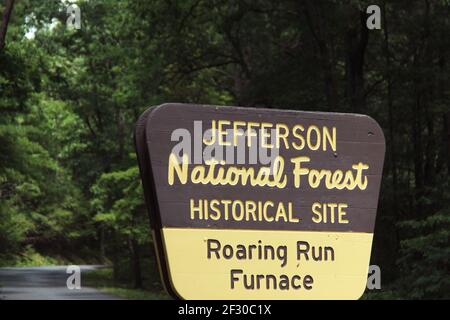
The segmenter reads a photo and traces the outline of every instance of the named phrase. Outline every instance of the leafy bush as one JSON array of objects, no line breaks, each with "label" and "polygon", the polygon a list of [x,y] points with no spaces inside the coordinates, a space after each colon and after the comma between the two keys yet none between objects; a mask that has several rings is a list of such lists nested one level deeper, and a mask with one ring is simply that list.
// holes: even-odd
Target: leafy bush
[{"label": "leafy bush", "polygon": [[399,283],[401,293],[404,295],[414,299],[450,299],[450,207],[432,215],[423,220],[412,220],[406,221],[400,224],[401,228],[407,229],[415,235],[400,242],[401,257],[398,259],[401,275]]}]

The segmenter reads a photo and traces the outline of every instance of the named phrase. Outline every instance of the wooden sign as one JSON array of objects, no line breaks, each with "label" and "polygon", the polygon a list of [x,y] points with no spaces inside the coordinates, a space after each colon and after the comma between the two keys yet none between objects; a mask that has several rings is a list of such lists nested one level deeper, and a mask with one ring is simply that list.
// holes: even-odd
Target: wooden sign
[{"label": "wooden sign", "polygon": [[174,297],[186,299],[357,299],[363,294],[366,285],[385,149],[384,137],[381,128],[372,118],[362,115],[180,104],[170,103],[151,108],[142,115],[136,126],[135,140],[141,174],[162,276],[167,290]]}]

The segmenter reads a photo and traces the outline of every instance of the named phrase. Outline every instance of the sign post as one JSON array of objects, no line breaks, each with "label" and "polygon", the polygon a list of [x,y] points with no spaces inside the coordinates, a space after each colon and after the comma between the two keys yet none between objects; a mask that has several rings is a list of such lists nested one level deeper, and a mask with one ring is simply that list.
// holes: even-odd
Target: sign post
[{"label": "sign post", "polygon": [[164,104],[149,109],[141,117],[136,127],[135,140],[142,180],[163,281],[168,292],[176,298],[191,299],[357,299],[365,292],[385,149],[384,136],[378,124],[371,118],[363,115],[179,104]]}]

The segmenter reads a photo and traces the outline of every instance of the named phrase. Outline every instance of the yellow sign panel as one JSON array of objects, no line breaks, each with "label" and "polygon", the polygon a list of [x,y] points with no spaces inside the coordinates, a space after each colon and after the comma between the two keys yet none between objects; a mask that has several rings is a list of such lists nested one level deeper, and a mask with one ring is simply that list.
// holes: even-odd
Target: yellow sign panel
[{"label": "yellow sign panel", "polygon": [[175,291],[181,298],[198,299],[358,299],[365,290],[373,234],[365,233],[331,232],[231,230],[209,229],[205,230],[199,229],[163,228],[164,247],[170,272],[170,281]]}]

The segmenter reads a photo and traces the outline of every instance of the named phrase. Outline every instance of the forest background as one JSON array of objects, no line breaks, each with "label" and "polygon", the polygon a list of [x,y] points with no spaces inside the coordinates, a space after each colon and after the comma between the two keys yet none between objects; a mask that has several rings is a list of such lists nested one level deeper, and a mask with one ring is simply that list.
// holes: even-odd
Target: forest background
[{"label": "forest background", "polygon": [[[153,292],[161,291],[132,138],[134,125],[138,117],[147,107],[165,102],[178,102],[369,114],[379,122],[386,136],[387,148],[371,264],[381,266],[382,289],[366,294],[367,298],[450,298],[450,292],[450,81],[450,4],[448,0],[353,1],[235,0],[77,1],[81,16],[81,29],[68,28],[67,1],[3,0],[0,4],[2,16],[0,27],[0,266],[66,263],[105,263],[111,265],[113,281]],[[366,8],[373,3],[381,8],[381,30],[368,30]]]}]

